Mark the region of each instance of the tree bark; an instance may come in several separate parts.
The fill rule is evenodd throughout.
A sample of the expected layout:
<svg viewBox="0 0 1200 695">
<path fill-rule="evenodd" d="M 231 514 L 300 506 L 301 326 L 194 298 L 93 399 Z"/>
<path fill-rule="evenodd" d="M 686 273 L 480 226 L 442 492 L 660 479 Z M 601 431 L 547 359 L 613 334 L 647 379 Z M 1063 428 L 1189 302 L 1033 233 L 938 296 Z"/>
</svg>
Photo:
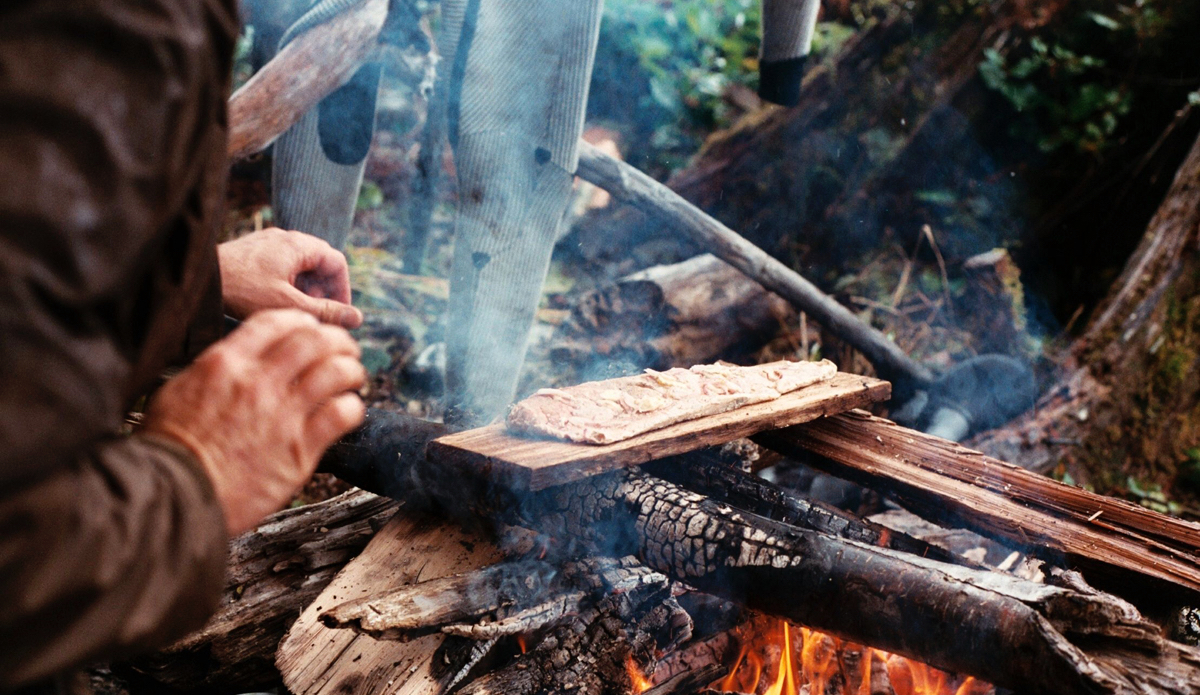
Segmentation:
<svg viewBox="0 0 1200 695">
<path fill-rule="evenodd" d="M 1200 263 L 1196 251 L 1200 241 L 1200 144 L 1198 140 L 1179 170 L 1161 206 L 1111 292 L 1079 338 L 1065 352 L 1061 374 L 1033 411 L 1004 428 L 978 436 L 968 445 L 1033 471 L 1047 472 L 1060 465 L 1080 477 L 1090 477 L 1099 489 L 1111 489 L 1124 483 L 1113 475 L 1173 476 L 1181 462 L 1189 460 L 1188 450 L 1200 445 Z"/>
</svg>

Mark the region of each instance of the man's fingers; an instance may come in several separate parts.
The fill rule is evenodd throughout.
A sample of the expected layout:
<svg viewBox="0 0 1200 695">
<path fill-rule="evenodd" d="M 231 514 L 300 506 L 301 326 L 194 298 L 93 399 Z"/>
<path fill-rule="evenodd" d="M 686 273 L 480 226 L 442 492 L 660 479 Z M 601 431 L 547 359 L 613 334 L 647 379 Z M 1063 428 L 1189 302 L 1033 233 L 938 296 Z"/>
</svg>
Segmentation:
<svg viewBox="0 0 1200 695">
<path fill-rule="evenodd" d="M 310 313 L 323 323 L 339 326 L 349 329 L 357 328 L 363 323 L 363 316 L 361 311 L 349 304 L 332 299 L 315 298 L 296 291 L 295 301 L 297 306 L 303 310 Z"/>
<path fill-rule="evenodd" d="M 356 391 L 361 388 L 366 378 L 366 370 L 357 359 L 344 355 L 337 355 L 326 360 L 320 361 L 309 368 L 299 379 L 297 389 L 301 396 L 311 403 L 322 403 L 337 395 L 350 391 Z"/>
<path fill-rule="evenodd" d="M 317 318 L 305 312 L 294 309 L 278 309 L 258 312 L 251 315 L 235 330 L 220 343 L 228 349 L 249 355 L 258 355 L 289 334 L 303 328 L 316 328 L 319 324 Z"/>
<path fill-rule="evenodd" d="M 345 255 L 321 239 L 298 231 L 292 239 L 302 248 L 303 260 L 299 275 L 305 278 L 303 284 L 319 289 L 320 294 L 313 296 L 323 296 L 348 305 L 351 300 L 351 293 L 348 264 Z"/>
<path fill-rule="evenodd" d="M 343 329 L 327 325 L 312 325 L 292 332 L 282 338 L 268 348 L 262 355 L 264 369 L 268 370 L 273 376 L 286 382 L 293 381 L 318 362 L 337 355 L 344 355 L 357 359 L 361 351 L 354 339 Z"/>
<path fill-rule="evenodd" d="M 360 397 L 352 393 L 344 393 L 325 402 L 309 415 L 304 434 L 308 451 L 313 452 L 318 456 L 338 439 L 362 424 L 365 416 L 365 407 Z"/>
</svg>

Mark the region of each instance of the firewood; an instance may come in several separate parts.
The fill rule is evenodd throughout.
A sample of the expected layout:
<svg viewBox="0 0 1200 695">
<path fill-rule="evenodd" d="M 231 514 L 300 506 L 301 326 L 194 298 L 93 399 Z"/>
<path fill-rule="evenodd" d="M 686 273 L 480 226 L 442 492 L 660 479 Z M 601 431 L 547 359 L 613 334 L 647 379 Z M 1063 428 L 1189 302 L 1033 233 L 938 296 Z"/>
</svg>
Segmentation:
<svg viewBox="0 0 1200 695">
<path fill-rule="evenodd" d="M 645 470 L 659 477 L 715 500 L 775 521 L 877 546 L 888 547 L 932 559 L 963 564 L 965 560 L 939 547 L 859 518 L 837 508 L 808 500 L 762 478 L 733 468 L 704 451 L 649 463 Z"/>
<path fill-rule="evenodd" d="M 288 632 L 276 653 L 276 664 L 286 688 L 296 695 L 331 695 L 384 692 L 407 695 L 435 695 L 460 676 L 460 671 L 473 657 L 469 652 L 453 655 L 452 664 L 434 663 L 435 654 L 442 660 L 452 655 L 437 652 L 445 640 L 442 635 L 429 635 L 404 643 L 377 640 L 346 630 L 329 630 L 317 618 L 328 607 L 368 594 L 423 579 L 431 579 L 471 571 L 500 560 L 500 552 L 485 538 L 438 519 L 410 513 L 406 504 L 405 512 L 394 517 L 372 540 L 304 610 Z"/>
<path fill-rule="evenodd" d="M 398 502 L 357 489 L 318 504 L 277 513 L 254 530 L 231 540 L 224 593 L 217 611 L 205 627 L 159 653 L 138 659 L 128 666 L 149 679 L 182 692 L 209 692 L 231 688 L 251 689 L 273 686 L 280 678 L 274 664 L 275 650 L 287 629 L 305 607 L 332 581 L 336 573 L 360 552 L 400 506 Z"/>
<path fill-rule="evenodd" d="M 1038 584 L 1006 575 L 964 568 L 792 527 L 738 511 L 635 470 L 624 470 L 542 493 L 546 513 L 534 522 L 549 535 L 581 539 L 606 552 L 631 549 L 649 566 L 696 587 L 744 602 L 748 606 L 860 643 L 873 646 L 1028 693 L 1200 693 L 1200 650 L 1169 642 L 1131 604 L 1089 588 L 1074 574 L 1052 571 L 1053 585 Z"/>
<path fill-rule="evenodd" d="M 811 462 L 830 472 L 896 497 L 936 523 L 952 522 L 1057 563 L 1060 557 L 1071 567 L 1079 568 L 1097 585 L 1124 591 L 1132 599 L 1169 600 L 1196 599 L 1200 588 L 1200 525 L 1166 516 L 1122 500 L 1101 496 L 1030 472 L 953 443 L 906 429 L 860 411 L 827 418 L 808 426 L 767 433 L 756 437 L 761 444 L 790 455 L 806 449 L 825 457 Z"/>
</svg>

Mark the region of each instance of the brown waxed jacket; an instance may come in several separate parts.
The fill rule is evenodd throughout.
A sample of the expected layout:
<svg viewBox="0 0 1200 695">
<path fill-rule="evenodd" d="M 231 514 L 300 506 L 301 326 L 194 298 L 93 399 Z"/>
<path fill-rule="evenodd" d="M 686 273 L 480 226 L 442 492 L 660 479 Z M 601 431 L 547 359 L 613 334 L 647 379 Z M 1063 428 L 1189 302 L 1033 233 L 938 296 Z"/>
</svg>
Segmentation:
<svg viewBox="0 0 1200 695">
<path fill-rule="evenodd" d="M 221 214 L 225 180 L 225 107 L 237 21 L 235 0 L 5 0 L 0 3 L 0 691 L 20 687 L 85 662 L 161 645 L 201 625 L 214 605 L 222 583 L 226 543 L 223 520 L 206 477 L 188 451 L 166 440 L 145 436 L 117 437 L 122 415 L 169 361 L 213 338 L 221 316 L 214 238 Z"/>
</svg>

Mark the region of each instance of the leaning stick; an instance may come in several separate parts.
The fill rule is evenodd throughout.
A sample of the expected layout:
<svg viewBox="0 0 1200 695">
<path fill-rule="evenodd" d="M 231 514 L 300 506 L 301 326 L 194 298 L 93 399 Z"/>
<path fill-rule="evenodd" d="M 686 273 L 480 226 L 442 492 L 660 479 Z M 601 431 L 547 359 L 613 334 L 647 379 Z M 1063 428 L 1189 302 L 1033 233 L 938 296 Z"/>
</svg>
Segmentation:
<svg viewBox="0 0 1200 695">
<path fill-rule="evenodd" d="M 701 246 L 807 313 L 866 356 L 884 377 L 904 379 L 916 386 L 926 386 L 934 379 L 930 371 L 907 355 L 896 345 L 796 272 L 665 186 L 637 169 L 606 154 L 586 142 L 581 142 L 577 175 L 607 191 L 617 200 L 632 205 L 657 218 L 669 221 Z"/>
<path fill-rule="evenodd" d="M 286 46 L 230 98 L 228 106 L 230 130 L 227 152 L 231 160 L 237 160 L 263 150 L 326 96 L 347 82 L 378 45 L 378 38 L 388 14 L 388 0 L 364 0 L 358 5 L 300 35 Z"/>
</svg>

